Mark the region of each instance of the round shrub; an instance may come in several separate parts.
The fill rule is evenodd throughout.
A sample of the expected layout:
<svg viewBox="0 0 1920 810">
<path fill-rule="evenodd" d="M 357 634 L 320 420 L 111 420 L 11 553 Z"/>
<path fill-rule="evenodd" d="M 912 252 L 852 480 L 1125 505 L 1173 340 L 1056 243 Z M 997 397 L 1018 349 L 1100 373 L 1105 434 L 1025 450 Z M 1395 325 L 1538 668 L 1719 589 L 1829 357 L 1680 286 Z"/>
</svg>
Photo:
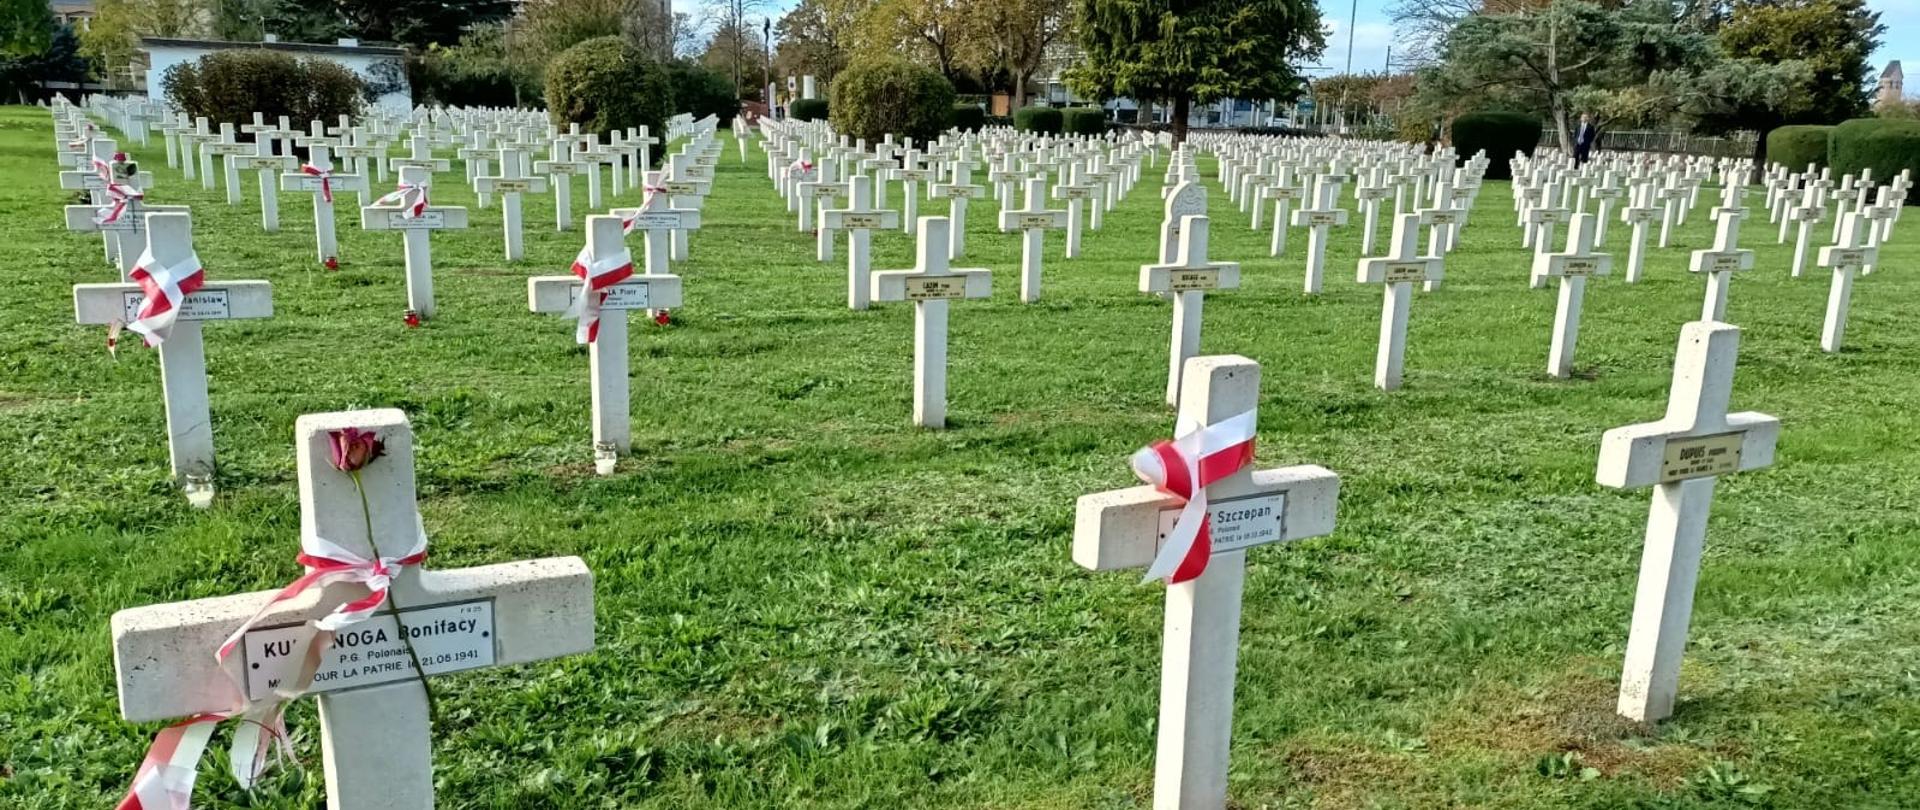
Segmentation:
<svg viewBox="0 0 1920 810">
<path fill-rule="evenodd" d="M 1045 134 L 1057 134 L 1062 131 L 1063 117 L 1060 110 L 1048 107 L 1035 106 L 1018 109 L 1013 116 L 1015 129 L 1024 132 L 1033 132 Z"/>
<path fill-rule="evenodd" d="M 795 120 L 804 121 L 825 120 L 829 118 L 830 105 L 826 99 L 796 99 L 789 105 L 789 117 Z"/>
<path fill-rule="evenodd" d="M 1920 121 L 1905 119 L 1852 119 L 1836 126 L 1831 134 L 1828 161 L 1835 175 L 1858 174 L 1871 167 L 1875 181 L 1887 182 L 1906 169 L 1920 176 Z"/>
<path fill-rule="evenodd" d="M 831 119 L 835 129 L 844 134 L 874 142 L 889 134 L 914 138 L 920 141 L 932 140 L 947 129 L 954 113 L 955 92 L 951 83 L 937 71 L 902 59 L 885 57 L 865 59 L 849 66 L 835 77 L 832 87 Z"/>
<path fill-rule="evenodd" d="M 561 128 L 577 122 L 584 132 L 601 135 L 643 125 L 656 135 L 663 134 L 673 97 L 665 69 L 621 37 L 608 36 L 583 41 L 565 50 L 546 67 L 546 100 L 552 122 Z"/>
<path fill-rule="evenodd" d="M 1823 168 L 1828 164 L 1829 141 L 1834 126 L 1801 125 L 1797 126 L 1782 126 L 1771 131 L 1766 137 L 1766 148 L 1768 159 L 1772 162 L 1781 164 L 1796 172 L 1805 170 L 1810 163 Z"/>
<path fill-rule="evenodd" d="M 208 118 L 211 123 L 251 124 L 253 112 L 261 112 L 270 122 L 283 115 L 298 124 L 313 120 L 336 120 L 339 115 L 358 113 L 366 84 L 354 71 L 331 61 L 297 58 L 282 52 L 253 49 L 221 50 L 171 67 L 161 77 L 168 103 L 191 116 Z"/>
<path fill-rule="evenodd" d="M 968 103 L 954 104 L 951 120 L 952 127 L 964 131 L 977 131 L 987 126 L 987 117 L 984 109 L 975 104 Z"/>
<path fill-rule="evenodd" d="M 1497 179 L 1511 179 L 1509 160 L 1517 152 L 1530 156 L 1538 145 L 1543 129 L 1542 121 L 1535 116 L 1519 113 L 1495 112 L 1478 112 L 1461 115 L 1453 120 L 1450 131 L 1452 145 L 1460 158 L 1468 158 L 1484 150 L 1489 160 L 1487 177 Z"/>
<path fill-rule="evenodd" d="M 741 110 L 731 81 L 728 77 L 689 60 L 676 60 L 668 65 L 667 70 L 674 97 L 674 112 L 689 113 L 697 120 L 713 114 L 724 126 Z"/>
<path fill-rule="evenodd" d="M 1059 111 L 1061 116 L 1063 133 L 1073 135 L 1098 135 L 1105 133 L 1106 125 L 1104 110 L 1097 107 L 1068 107 Z"/>
</svg>

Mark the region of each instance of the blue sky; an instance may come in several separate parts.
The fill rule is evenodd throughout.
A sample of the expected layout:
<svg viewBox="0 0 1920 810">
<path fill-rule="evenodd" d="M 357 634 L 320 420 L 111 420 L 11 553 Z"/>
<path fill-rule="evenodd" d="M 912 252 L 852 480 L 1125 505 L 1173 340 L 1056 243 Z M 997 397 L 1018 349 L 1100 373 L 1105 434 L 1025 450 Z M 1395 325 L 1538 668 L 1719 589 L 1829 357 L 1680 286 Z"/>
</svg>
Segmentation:
<svg viewBox="0 0 1920 810">
<path fill-rule="evenodd" d="M 1887 31 L 1872 61 L 1875 76 L 1889 59 L 1901 59 L 1906 69 L 1914 74 L 1915 83 L 1910 92 L 1920 92 L 1920 0 L 1871 0 L 1870 7 L 1880 12 Z M 1385 10 L 1394 0 L 1357 0 L 1357 20 L 1351 27 L 1351 63 L 1356 71 L 1376 72 L 1384 69 L 1394 40 L 1392 27 Z M 1354 0 L 1322 0 L 1322 14 L 1332 30 L 1327 51 L 1319 64 L 1332 69 L 1312 71 L 1317 75 L 1344 71 L 1349 59 L 1349 23 L 1356 11 Z M 700 0 L 672 0 L 676 10 L 699 15 Z M 794 5 L 795 0 L 770 0 L 767 12 L 777 17 L 781 11 Z"/>
</svg>

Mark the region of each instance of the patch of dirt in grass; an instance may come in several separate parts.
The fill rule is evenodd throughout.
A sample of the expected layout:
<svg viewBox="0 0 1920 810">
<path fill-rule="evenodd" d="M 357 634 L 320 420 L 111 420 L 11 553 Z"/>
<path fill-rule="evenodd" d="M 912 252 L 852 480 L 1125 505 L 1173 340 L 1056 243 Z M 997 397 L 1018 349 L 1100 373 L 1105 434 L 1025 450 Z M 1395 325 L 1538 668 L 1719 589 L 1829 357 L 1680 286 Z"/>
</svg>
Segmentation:
<svg viewBox="0 0 1920 810">
<path fill-rule="evenodd" d="M 1413 769 L 1421 764 L 1411 757 L 1372 750 L 1360 745 L 1344 745 L 1325 739 L 1318 741 L 1297 741 L 1287 746 L 1282 758 L 1294 779 L 1313 790 L 1312 806 L 1316 808 L 1356 808 L 1368 806 L 1371 798 L 1381 795 L 1381 787 L 1393 784 L 1410 785 L 1418 780 Z"/>
<path fill-rule="evenodd" d="M 1659 785 L 1676 785 L 1710 754 L 1690 746 L 1660 743 L 1653 728 L 1616 715 L 1617 683 L 1589 672 L 1569 672 L 1542 686 L 1526 690 L 1507 683 L 1474 694 L 1430 725 L 1424 736 L 1435 755 L 1476 750 L 1511 756 L 1519 767 L 1530 768 L 1540 757 L 1573 752 L 1583 766 L 1597 768 L 1604 776 L 1639 775 Z"/>
</svg>

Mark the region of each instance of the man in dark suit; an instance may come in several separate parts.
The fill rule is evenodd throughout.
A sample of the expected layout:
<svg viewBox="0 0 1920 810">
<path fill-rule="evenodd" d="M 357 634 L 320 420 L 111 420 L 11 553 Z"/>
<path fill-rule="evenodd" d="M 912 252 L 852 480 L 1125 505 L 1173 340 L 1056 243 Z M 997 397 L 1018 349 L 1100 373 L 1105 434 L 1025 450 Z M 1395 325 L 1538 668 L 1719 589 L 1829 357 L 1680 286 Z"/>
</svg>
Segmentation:
<svg viewBox="0 0 1920 810">
<path fill-rule="evenodd" d="M 1597 139 L 1597 128 L 1593 123 L 1589 114 L 1582 113 L 1577 131 L 1574 139 L 1573 152 L 1576 165 L 1583 165 L 1590 159 L 1591 153 Z"/>
</svg>

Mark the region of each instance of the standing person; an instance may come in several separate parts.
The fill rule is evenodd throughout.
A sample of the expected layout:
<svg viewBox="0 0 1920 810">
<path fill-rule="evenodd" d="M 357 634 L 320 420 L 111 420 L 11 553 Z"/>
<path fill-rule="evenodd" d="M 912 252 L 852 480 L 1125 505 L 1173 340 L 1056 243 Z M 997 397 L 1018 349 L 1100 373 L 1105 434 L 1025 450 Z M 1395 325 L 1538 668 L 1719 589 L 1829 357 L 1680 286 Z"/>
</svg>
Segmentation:
<svg viewBox="0 0 1920 810">
<path fill-rule="evenodd" d="M 1581 113 L 1579 126 L 1574 139 L 1574 158 L 1577 165 L 1584 165 L 1590 158 L 1593 147 L 1597 139 L 1597 128 L 1593 123 L 1589 113 Z"/>
</svg>

